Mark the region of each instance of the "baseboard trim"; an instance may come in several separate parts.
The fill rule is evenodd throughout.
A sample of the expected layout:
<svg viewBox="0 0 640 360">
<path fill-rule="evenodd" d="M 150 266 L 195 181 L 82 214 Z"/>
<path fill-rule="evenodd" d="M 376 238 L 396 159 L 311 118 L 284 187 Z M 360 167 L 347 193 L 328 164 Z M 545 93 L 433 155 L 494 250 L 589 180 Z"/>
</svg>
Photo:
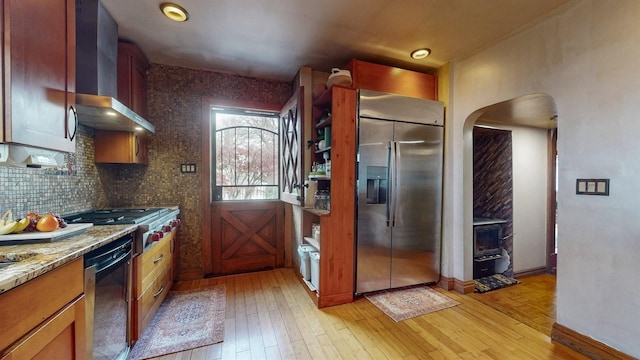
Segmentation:
<svg viewBox="0 0 640 360">
<path fill-rule="evenodd" d="M 553 324 L 551 336 L 552 340 L 568 347 L 594 360 L 610 360 L 614 359 L 621 360 L 638 360 L 634 357 L 632 357 L 606 345 L 557 323 L 557 322 Z"/>
<path fill-rule="evenodd" d="M 194 280 L 203 279 L 204 275 L 202 269 L 198 268 L 192 268 L 188 269 L 181 269 L 178 275 L 178 281 L 183 281 Z"/>
<path fill-rule="evenodd" d="M 437 284 L 437 286 L 448 291 L 450 291 L 454 289 L 454 284 L 455 286 L 454 280 L 453 278 L 445 277 L 446 276 L 441 276 Z"/>
<path fill-rule="evenodd" d="M 531 276 L 537 275 L 541 275 L 547 273 L 547 268 L 545 267 L 541 267 L 539 268 L 535 268 L 514 273 L 514 276 L 517 278 Z"/>
<path fill-rule="evenodd" d="M 463 281 L 455 278 L 453 279 L 454 283 L 453 288 L 456 292 L 463 294 L 466 294 L 471 293 L 475 291 L 475 284 L 473 280 Z"/>
<path fill-rule="evenodd" d="M 345 304 L 353 302 L 354 298 L 354 294 L 350 292 L 346 293 L 340 293 L 332 295 L 324 295 L 324 297 L 321 293 L 318 297 L 318 302 L 317 304 L 318 308 L 321 308 Z"/>
</svg>

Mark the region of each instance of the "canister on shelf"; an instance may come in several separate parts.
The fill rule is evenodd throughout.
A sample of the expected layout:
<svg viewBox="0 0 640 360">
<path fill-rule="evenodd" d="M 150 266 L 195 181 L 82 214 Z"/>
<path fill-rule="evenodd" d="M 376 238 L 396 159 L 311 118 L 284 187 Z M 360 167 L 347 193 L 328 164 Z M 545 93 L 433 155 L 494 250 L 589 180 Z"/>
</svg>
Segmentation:
<svg viewBox="0 0 640 360">
<path fill-rule="evenodd" d="M 313 224 L 312 225 L 312 233 L 313 237 L 316 241 L 320 241 L 320 225 L 315 223 Z"/>
<path fill-rule="evenodd" d="M 330 211 L 330 195 L 329 190 L 321 189 L 317 189 L 314 195 L 315 209 L 319 210 L 323 210 Z"/>
</svg>

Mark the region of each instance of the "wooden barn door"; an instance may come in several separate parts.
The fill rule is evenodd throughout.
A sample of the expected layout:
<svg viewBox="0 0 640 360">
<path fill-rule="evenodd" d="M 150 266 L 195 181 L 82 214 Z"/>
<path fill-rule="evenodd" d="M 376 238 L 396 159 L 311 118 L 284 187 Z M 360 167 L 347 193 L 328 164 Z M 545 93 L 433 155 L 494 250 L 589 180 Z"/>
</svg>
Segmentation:
<svg viewBox="0 0 640 360">
<path fill-rule="evenodd" d="M 213 237 L 220 240 L 213 243 L 213 276 L 254 271 L 284 267 L 283 215 L 282 202 L 276 201 L 233 201 L 227 202 L 221 201 L 212 203 L 212 227 Z"/>
</svg>

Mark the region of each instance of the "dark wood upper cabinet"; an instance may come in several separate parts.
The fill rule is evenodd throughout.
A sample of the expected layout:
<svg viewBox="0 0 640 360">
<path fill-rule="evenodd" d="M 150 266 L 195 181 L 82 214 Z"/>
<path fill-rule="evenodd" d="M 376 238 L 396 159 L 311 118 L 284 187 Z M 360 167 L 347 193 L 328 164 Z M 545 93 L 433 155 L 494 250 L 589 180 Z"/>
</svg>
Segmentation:
<svg viewBox="0 0 640 360">
<path fill-rule="evenodd" d="M 94 142 L 95 150 L 95 163 L 139 164 L 146 165 L 148 162 L 147 141 L 147 137 L 144 133 L 100 130 L 95 132 Z"/>
<path fill-rule="evenodd" d="M 136 45 L 131 43 L 118 42 L 118 62 L 117 66 L 118 82 L 118 100 L 144 118 L 147 118 L 147 72 L 150 66 L 144 55 Z M 147 141 L 148 134 L 141 132 L 131 132 L 96 130 L 94 139 L 95 151 L 95 163 L 141 164 L 146 165 L 148 161 Z"/>
<path fill-rule="evenodd" d="M 118 42 L 118 100 L 144 118 L 147 118 L 147 72 L 150 66 L 145 56 L 142 52 L 135 44 L 123 42 Z"/>
<path fill-rule="evenodd" d="M 437 77 L 433 75 L 399 68 L 352 59 L 345 68 L 351 71 L 353 83 L 352 87 L 356 89 L 365 89 L 391 93 L 430 100 L 437 100 Z"/>
<path fill-rule="evenodd" d="M 67 152 L 75 152 L 75 136 L 77 128 L 77 118 L 73 109 L 75 105 L 75 0 L 1 0 L 2 10 L 1 16 L 3 57 L 2 58 L 2 70 L 3 94 L 0 98 L 0 104 L 3 110 L 3 125 L 0 131 L 0 141 L 17 143 Z"/>
</svg>

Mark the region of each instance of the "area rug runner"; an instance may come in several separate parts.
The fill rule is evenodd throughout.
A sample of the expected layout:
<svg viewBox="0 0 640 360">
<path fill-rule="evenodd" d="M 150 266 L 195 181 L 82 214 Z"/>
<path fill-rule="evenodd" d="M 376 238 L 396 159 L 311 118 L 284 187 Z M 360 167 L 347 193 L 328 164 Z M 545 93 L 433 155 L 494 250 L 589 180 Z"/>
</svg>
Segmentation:
<svg viewBox="0 0 640 360">
<path fill-rule="evenodd" d="M 365 298 L 375 305 L 388 316 L 397 322 L 412 318 L 458 305 L 458 302 L 426 286 L 407 288 L 388 290 L 369 294 L 365 294 Z"/>
<path fill-rule="evenodd" d="M 224 327 L 226 300 L 226 288 L 223 284 L 212 288 L 202 290 L 178 292 L 169 292 L 153 319 L 131 351 L 128 358 L 133 360 L 150 358 L 222 342 L 224 338 Z"/>
<path fill-rule="evenodd" d="M 496 274 L 489 276 L 480 278 L 474 280 L 475 292 L 482 293 L 514 285 L 519 283 L 519 281 L 515 279 L 507 277 L 501 274 Z"/>
</svg>

